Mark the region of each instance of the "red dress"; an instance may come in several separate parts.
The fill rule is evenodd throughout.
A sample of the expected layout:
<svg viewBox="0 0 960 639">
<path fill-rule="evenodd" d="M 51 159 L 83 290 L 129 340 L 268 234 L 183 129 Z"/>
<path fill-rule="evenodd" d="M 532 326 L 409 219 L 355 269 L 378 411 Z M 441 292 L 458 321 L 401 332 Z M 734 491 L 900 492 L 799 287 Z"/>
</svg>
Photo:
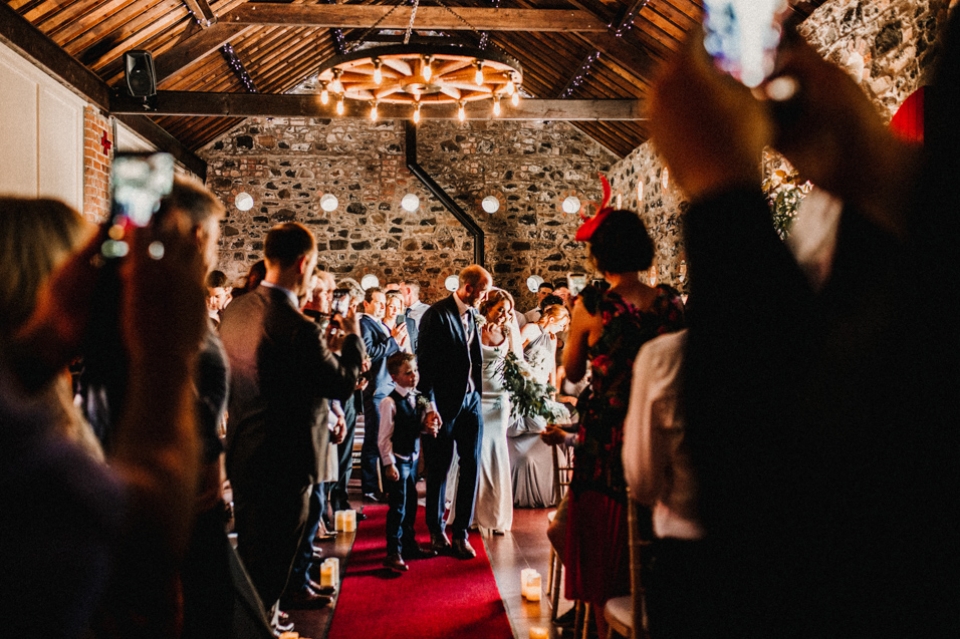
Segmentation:
<svg viewBox="0 0 960 639">
<path fill-rule="evenodd" d="M 568 599 L 580 599 L 601 605 L 610 598 L 629 594 L 628 535 L 626 513 L 626 487 L 621 456 L 623 424 L 627 412 L 634 360 L 641 346 L 647 341 L 661 334 L 684 328 L 682 301 L 662 286 L 657 297 L 648 309 L 642 311 L 635 308 L 616 293 L 607 291 L 600 297 L 597 310 L 602 319 L 604 330 L 599 340 L 588 351 L 592 374 L 589 396 L 581 400 L 578 409 L 581 415 L 575 455 L 568 516 L 566 595 Z"/>
</svg>

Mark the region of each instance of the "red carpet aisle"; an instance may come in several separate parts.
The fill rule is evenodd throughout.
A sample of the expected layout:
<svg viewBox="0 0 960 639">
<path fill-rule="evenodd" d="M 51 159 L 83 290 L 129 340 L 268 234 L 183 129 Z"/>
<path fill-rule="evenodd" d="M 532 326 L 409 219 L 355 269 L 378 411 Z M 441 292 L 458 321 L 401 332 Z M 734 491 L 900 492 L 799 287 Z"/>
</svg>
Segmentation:
<svg viewBox="0 0 960 639">
<path fill-rule="evenodd" d="M 328 639 L 354 639 L 368 637 L 383 639 L 512 639 L 513 634 L 480 536 L 474 532 L 469 540 L 478 553 L 476 559 L 464 561 L 445 556 L 408 562 L 410 570 L 402 575 L 395 575 L 381 566 L 385 555 L 385 532 L 386 506 L 367 506 L 364 511 L 368 518 L 360 524 L 339 595 Z M 418 510 L 418 541 L 425 545 L 429 539 L 422 513 Z"/>
</svg>

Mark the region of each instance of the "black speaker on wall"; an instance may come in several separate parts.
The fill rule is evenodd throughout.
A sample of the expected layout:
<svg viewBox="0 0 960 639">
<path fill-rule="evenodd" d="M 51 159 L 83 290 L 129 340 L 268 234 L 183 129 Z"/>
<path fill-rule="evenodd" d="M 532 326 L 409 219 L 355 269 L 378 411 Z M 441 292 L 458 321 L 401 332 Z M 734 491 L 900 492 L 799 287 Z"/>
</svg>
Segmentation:
<svg viewBox="0 0 960 639">
<path fill-rule="evenodd" d="M 131 50 L 124 54 L 125 81 L 130 95 L 134 97 L 150 97 L 156 95 L 156 76 L 153 58 L 151 52 L 144 50 Z"/>
</svg>

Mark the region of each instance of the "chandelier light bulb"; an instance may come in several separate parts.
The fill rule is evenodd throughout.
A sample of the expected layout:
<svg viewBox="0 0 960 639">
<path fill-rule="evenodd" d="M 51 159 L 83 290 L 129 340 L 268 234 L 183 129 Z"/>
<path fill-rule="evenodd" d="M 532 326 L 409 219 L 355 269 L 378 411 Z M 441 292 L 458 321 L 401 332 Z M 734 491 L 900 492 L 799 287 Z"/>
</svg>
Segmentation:
<svg viewBox="0 0 960 639">
<path fill-rule="evenodd" d="M 512 94 L 511 99 L 511 103 L 513 107 L 517 107 L 519 104 L 519 92 L 516 92 L 516 91 Z"/>
<path fill-rule="evenodd" d="M 378 86 L 382 83 L 383 77 L 381 69 L 381 63 L 379 59 L 374 59 L 374 67 L 373 80 Z"/>
<path fill-rule="evenodd" d="M 422 69 L 422 76 L 425 82 L 429 82 L 432 76 L 431 60 L 431 56 L 425 56 Z"/>
<path fill-rule="evenodd" d="M 320 95 L 320 101 L 322 105 L 327 105 L 329 102 L 329 92 L 326 83 L 323 83 L 322 88 Z"/>
<path fill-rule="evenodd" d="M 371 108 L 370 115 L 370 120 L 376 122 L 378 119 L 378 106 L 376 101 L 374 101 Z"/>
<path fill-rule="evenodd" d="M 464 122 L 466 118 L 465 108 L 463 103 L 461 100 L 458 104 L 458 119 L 460 122 Z"/>
<path fill-rule="evenodd" d="M 417 103 L 413 114 L 413 122 L 418 125 L 421 119 L 420 106 L 420 105 L 421 104 Z"/>
<path fill-rule="evenodd" d="M 494 117 L 499 117 L 501 113 L 501 109 L 500 100 L 499 96 L 495 96 L 493 104 L 493 113 Z"/>
<path fill-rule="evenodd" d="M 515 92 L 515 87 L 514 83 L 511 78 L 507 83 L 505 87 L 505 93 L 508 95 L 513 95 Z"/>
<path fill-rule="evenodd" d="M 340 76 L 342 72 L 340 69 L 334 69 L 334 78 L 330 86 L 330 90 L 331 90 L 335 93 L 343 93 L 344 89 L 342 84 L 340 80 Z"/>
<path fill-rule="evenodd" d="M 483 86 L 484 82 L 484 77 L 482 69 L 482 63 L 478 61 L 476 64 L 475 83 L 479 86 Z"/>
<path fill-rule="evenodd" d="M 339 116 L 344 114 L 344 104 L 342 96 L 338 101 L 336 107 L 336 112 Z"/>
</svg>

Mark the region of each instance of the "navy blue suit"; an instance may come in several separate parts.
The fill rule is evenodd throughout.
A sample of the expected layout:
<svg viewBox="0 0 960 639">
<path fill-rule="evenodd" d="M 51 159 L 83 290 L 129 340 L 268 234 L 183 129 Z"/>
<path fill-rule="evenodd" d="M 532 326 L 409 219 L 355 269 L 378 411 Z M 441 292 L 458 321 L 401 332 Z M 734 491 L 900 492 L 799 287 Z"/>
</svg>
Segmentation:
<svg viewBox="0 0 960 639">
<path fill-rule="evenodd" d="M 469 345 L 457 304 L 452 295 L 429 307 L 421 319 L 417 352 L 420 375 L 419 390 L 437 405 L 443 424 L 437 437 L 423 436 L 422 443 L 426 472 L 427 487 L 425 511 L 427 524 L 432 534 L 443 532 L 443 500 L 447 476 L 455 444 L 460 461 L 459 478 L 454 508 L 453 539 L 466 539 L 468 526 L 473 518 L 483 426 L 480 399 L 482 376 L 482 359 L 479 331 L 472 313 Z M 473 385 L 471 392 L 466 392 L 471 378 Z"/>
<path fill-rule="evenodd" d="M 370 368 L 365 374 L 369 382 L 363 393 L 364 429 L 364 439 L 361 451 L 361 486 L 363 494 L 379 492 L 378 466 L 379 460 L 378 438 L 379 432 L 379 403 L 393 390 L 393 384 L 386 367 L 387 358 L 400 350 L 394 338 L 385 330 L 386 326 L 381 321 L 365 314 L 360 317 L 361 334 L 367 354 L 371 361 Z"/>
</svg>

